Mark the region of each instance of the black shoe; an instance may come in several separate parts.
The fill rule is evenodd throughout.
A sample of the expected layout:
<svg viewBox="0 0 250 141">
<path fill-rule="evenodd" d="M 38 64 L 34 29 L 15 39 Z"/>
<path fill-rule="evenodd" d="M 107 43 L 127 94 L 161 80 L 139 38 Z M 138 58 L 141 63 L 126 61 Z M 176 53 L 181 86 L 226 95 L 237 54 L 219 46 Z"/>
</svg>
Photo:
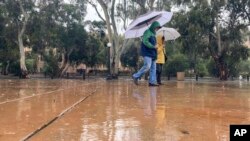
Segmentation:
<svg viewBox="0 0 250 141">
<path fill-rule="evenodd" d="M 159 82 L 158 84 L 160 85 L 164 85 L 164 83 Z"/>
<path fill-rule="evenodd" d="M 149 86 L 158 86 L 160 85 L 156 84 L 149 83 L 148 87 Z"/>
<path fill-rule="evenodd" d="M 138 80 L 139 79 L 132 76 L 133 81 L 135 85 L 139 85 Z"/>
</svg>

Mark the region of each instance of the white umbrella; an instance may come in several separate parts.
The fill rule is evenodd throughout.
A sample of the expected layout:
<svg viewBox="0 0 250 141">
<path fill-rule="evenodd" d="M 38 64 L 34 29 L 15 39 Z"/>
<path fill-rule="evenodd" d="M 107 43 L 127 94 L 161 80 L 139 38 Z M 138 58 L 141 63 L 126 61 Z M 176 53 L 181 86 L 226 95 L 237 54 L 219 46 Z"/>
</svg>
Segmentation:
<svg viewBox="0 0 250 141">
<path fill-rule="evenodd" d="M 127 29 L 126 29 L 125 33 L 125 37 L 126 39 L 130 38 L 134 38 L 141 37 L 143 34 L 149 27 L 154 21 L 158 21 L 159 22 L 161 26 L 170 21 L 172 17 L 173 13 L 172 12 L 160 11 L 151 11 L 153 12 L 149 12 L 138 17 L 138 18 L 131 22 L 131 23 Z"/>
<path fill-rule="evenodd" d="M 176 29 L 172 28 L 163 27 L 159 29 L 156 33 L 158 35 L 164 36 L 165 37 L 165 41 L 172 40 L 174 40 L 178 38 L 179 36 L 180 38 L 180 35 L 178 31 Z"/>
</svg>

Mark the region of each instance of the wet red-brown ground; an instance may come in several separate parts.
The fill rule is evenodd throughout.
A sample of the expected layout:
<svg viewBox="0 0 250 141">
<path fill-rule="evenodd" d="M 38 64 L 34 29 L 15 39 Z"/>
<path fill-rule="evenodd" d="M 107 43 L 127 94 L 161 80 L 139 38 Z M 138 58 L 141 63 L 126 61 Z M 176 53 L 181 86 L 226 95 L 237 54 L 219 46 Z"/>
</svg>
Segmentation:
<svg viewBox="0 0 250 141">
<path fill-rule="evenodd" d="M 0 141 L 7 141 L 25 140 L 38 141 L 83 141 L 87 140 L 118 141 L 201 141 L 229 141 L 229 124 L 250 124 L 250 83 L 241 81 L 225 82 L 221 82 L 203 81 L 199 82 L 191 81 L 166 81 L 165 84 L 159 87 L 148 87 L 146 81 L 141 81 L 139 86 L 135 86 L 130 79 L 121 79 L 114 81 L 107 81 L 103 79 L 84 80 L 17 80 L 0 80 Z"/>
</svg>

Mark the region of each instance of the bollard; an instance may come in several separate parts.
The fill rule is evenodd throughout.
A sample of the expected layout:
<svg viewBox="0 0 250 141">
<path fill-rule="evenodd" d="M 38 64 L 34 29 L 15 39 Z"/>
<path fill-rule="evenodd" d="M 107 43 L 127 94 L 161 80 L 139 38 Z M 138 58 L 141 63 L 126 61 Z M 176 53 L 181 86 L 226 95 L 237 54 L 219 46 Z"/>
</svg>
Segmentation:
<svg viewBox="0 0 250 141">
<path fill-rule="evenodd" d="M 198 75 L 196 73 L 196 81 L 198 81 Z"/>
<path fill-rule="evenodd" d="M 249 83 L 249 75 L 247 75 L 247 80 Z"/>
<path fill-rule="evenodd" d="M 82 77 L 84 81 L 85 79 L 85 74 L 86 70 L 84 68 L 82 71 Z"/>
<path fill-rule="evenodd" d="M 69 73 L 68 72 L 66 74 L 68 80 L 69 76 Z"/>
</svg>

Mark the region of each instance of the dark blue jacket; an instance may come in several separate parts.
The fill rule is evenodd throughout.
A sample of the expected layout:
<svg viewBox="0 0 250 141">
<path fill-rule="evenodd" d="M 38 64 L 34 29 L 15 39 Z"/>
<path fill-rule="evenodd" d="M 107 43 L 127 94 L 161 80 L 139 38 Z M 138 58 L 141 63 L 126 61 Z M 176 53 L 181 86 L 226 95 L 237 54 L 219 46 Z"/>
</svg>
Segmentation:
<svg viewBox="0 0 250 141">
<path fill-rule="evenodd" d="M 157 58 L 157 52 L 156 48 L 151 48 L 147 47 L 142 41 L 141 46 L 141 56 L 146 57 L 144 56 L 150 57 L 154 60 L 158 59 Z M 152 36 L 148 39 L 150 43 L 154 46 L 156 45 L 156 40 L 155 36 Z"/>
</svg>

